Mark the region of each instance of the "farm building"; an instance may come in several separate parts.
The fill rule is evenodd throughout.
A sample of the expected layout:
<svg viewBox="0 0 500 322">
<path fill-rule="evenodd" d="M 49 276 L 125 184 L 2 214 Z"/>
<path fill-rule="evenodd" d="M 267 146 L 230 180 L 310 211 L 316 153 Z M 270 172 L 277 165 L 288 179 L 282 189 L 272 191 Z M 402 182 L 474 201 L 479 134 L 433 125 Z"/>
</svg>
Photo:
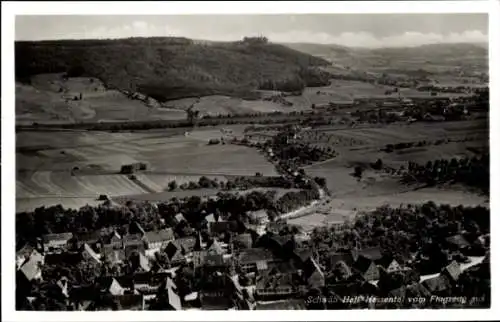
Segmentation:
<svg viewBox="0 0 500 322">
<path fill-rule="evenodd" d="M 147 169 L 147 164 L 145 163 L 139 162 L 141 163 L 136 163 L 124 165 L 122 165 L 120 172 L 120 173 L 125 174 L 131 174 L 137 171 L 142 171 Z"/>
</svg>

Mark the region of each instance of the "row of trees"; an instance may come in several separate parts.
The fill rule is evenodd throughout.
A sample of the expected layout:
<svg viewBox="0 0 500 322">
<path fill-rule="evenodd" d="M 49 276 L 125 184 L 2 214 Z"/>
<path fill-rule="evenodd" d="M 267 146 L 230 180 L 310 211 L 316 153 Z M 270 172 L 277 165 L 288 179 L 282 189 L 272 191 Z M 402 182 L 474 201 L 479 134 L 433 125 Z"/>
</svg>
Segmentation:
<svg viewBox="0 0 500 322">
<path fill-rule="evenodd" d="M 408 171 L 404 176 L 403 180 L 408 182 L 415 181 L 426 183 L 432 185 L 439 183 L 450 182 L 462 183 L 474 187 L 481 189 L 485 193 L 489 193 L 489 183 L 490 177 L 489 166 L 489 154 L 483 154 L 480 156 L 468 157 L 460 159 L 454 158 L 450 160 L 440 159 L 441 160 L 430 161 L 425 165 L 420 165 L 410 161 L 408 165 Z"/>
</svg>

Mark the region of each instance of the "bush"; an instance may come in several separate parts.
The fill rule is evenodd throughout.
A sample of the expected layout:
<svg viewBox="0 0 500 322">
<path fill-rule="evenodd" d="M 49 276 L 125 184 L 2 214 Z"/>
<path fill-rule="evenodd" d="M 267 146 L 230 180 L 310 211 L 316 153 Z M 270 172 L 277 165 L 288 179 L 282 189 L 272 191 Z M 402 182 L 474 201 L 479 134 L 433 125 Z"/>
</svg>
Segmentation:
<svg viewBox="0 0 500 322">
<path fill-rule="evenodd" d="M 168 189 L 169 191 L 173 191 L 177 189 L 178 187 L 178 185 L 176 181 L 174 179 L 172 182 L 171 180 L 168 184 Z"/>
</svg>

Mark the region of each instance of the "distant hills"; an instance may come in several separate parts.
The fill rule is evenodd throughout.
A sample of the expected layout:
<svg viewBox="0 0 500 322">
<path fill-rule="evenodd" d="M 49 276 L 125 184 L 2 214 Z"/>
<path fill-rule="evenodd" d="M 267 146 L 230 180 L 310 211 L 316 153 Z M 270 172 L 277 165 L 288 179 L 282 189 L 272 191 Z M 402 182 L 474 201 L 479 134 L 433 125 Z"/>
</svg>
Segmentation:
<svg viewBox="0 0 500 322">
<path fill-rule="evenodd" d="M 287 43 L 286 46 L 299 51 L 323 58 L 338 66 L 344 66 L 350 69 L 356 69 L 366 71 L 381 71 L 388 70 L 404 72 L 411 72 L 417 70 L 425 70 L 431 73 L 449 73 L 466 71 L 472 73 L 476 72 L 479 73 L 488 73 L 488 45 L 481 43 L 432 44 L 413 47 L 397 47 L 370 49 L 366 48 L 355 48 L 336 45 L 328 45 L 304 43 Z"/>
<path fill-rule="evenodd" d="M 136 38 L 109 40 L 71 40 L 28 42 L 15 42 L 15 67 L 17 81 L 26 82 L 35 74 L 66 73 L 70 76 L 87 76 L 99 78 L 107 87 L 140 92 L 160 100 L 167 100 L 187 97 L 213 95 L 243 96 L 248 95 L 263 83 L 286 82 L 291 80 L 307 85 L 318 81 L 317 67 L 329 65 L 328 61 L 280 44 L 268 43 L 267 40 L 248 38 L 244 41 L 232 42 L 205 42 L 182 38 L 160 38 Z"/>
</svg>

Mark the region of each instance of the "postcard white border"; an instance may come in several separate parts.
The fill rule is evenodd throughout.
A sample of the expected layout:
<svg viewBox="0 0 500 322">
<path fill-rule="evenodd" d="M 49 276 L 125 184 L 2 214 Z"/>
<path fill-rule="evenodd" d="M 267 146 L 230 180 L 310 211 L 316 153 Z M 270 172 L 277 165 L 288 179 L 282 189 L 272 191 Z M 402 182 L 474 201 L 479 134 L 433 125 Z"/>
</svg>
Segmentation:
<svg viewBox="0 0 500 322">
<path fill-rule="evenodd" d="M 499 195 L 498 178 L 498 168 L 492 165 L 500 165 L 499 150 L 494 149 L 499 141 L 499 88 L 500 83 L 498 57 L 500 57 L 499 38 L 500 5 L 497 0 L 483 1 L 373 1 L 329 2 L 317 1 L 283 2 L 93 2 L 2 2 L 2 13 L 2 164 L 2 321 L 97 321 L 101 320 L 118 321 L 241 321 L 245 320 L 262 321 L 276 320 L 291 321 L 295 320 L 318 321 L 343 320 L 347 321 L 362 320 L 384 321 L 395 320 L 490 320 L 500 316 L 498 305 L 500 298 L 498 278 L 499 266 L 494 259 L 492 263 L 492 308 L 488 310 L 414 310 L 304 311 L 212 311 L 152 312 L 148 311 L 132 312 L 127 311 L 109 312 L 16 312 L 14 306 L 14 258 L 15 170 L 15 141 L 14 130 L 15 120 L 14 97 L 14 23 L 15 15 L 68 14 L 116 15 L 163 14 L 271 14 L 313 13 L 489 13 L 490 65 L 490 88 L 495 89 L 491 93 L 491 175 L 492 179 L 491 196 Z M 491 232 L 500 224 L 495 210 L 500 209 L 495 198 L 491 198 L 492 220 Z M 499 240 L 497 233 L 492 233 L 492 258 L 498 258 Z"/>
</svg>

